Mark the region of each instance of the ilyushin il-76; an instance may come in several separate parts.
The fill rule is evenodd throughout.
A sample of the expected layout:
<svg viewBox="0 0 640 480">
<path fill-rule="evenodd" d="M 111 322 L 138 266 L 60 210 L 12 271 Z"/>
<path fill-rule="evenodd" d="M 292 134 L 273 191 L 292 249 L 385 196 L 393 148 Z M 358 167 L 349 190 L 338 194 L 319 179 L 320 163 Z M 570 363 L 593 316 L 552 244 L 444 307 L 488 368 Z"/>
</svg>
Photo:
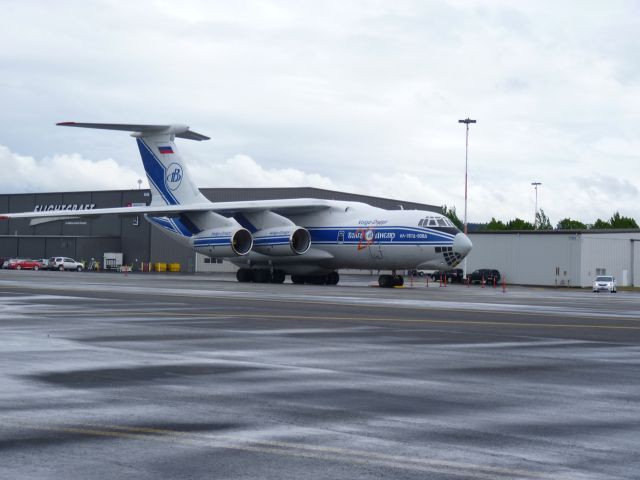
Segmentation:
<svg viewBox="0 0 640 480">
<path fill-rule="evenodd" d="M 307 198 L 251 201 L 211 202 L 200 191 L 189 174 L 188 169 L 175 144 L 175 137 L 200 141 L 209 139 L 183 125 L 149 125 L 64 122 L 57 124 L 63 126 L 129 131 L 136 140 L 150 187 L 151 201 L 148 206 L 82 209 L 70 211 L 47 211 L 1 214 L 0 219 L 30 218 L 32 224 L 50 221 L 106 215 L 140 215 L 179 242 L 206 256 L 227 260 L 239 267 L 236 274 L 238 282 L 283 283 L 289 274 L 293 283 L 338 284 L 340 269 L 362 269 L 383 271 L 378 280 L 381 288 L 403 285 L 402 271 L 417 269 L 443 269 L 455 267 L 470 251 L 473 246 L 467 236 L 458 230 L 448 218 L 436 212 L 412 210 L 385 210 L 364 203 Z"/>
</svg>

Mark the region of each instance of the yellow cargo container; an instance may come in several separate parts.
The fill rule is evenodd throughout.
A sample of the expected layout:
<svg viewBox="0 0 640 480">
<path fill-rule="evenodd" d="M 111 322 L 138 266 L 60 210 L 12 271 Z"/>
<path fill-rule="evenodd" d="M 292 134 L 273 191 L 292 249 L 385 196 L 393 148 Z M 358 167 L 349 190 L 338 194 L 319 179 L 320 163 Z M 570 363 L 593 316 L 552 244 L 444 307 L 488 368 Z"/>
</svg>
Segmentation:
<svg viewBox="0 0 640 480">
<path fill-rule="evenodd" d="M 169 266 L 169 271 L 172 272 L 180 272 L 181 270 L 181 264 L 179 263 L 170 263 Z"/>
<path fill-rule="evenodd" d="M 156 272 L 166 272 L 167 268 L 167 264 L 166 263 L 158 262 L 156 264 L 155 262 L 154 268 Z"/>
</svg>

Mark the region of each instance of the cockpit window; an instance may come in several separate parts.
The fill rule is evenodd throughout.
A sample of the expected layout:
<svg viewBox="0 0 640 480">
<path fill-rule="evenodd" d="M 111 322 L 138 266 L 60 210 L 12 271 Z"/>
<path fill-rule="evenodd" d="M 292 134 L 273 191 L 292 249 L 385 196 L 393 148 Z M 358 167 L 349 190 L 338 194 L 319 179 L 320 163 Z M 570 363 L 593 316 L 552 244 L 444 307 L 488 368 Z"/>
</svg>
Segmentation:
<svg viewBox="0 0 640 480">
<path fill-rule="evenodd" d="M 445 217 L 437 217 L 433 216 L 424 218 L 419 221 L 418 226 L 423 227 L 455 227 L 453 223 L 449 219 Z"/>
</svg>

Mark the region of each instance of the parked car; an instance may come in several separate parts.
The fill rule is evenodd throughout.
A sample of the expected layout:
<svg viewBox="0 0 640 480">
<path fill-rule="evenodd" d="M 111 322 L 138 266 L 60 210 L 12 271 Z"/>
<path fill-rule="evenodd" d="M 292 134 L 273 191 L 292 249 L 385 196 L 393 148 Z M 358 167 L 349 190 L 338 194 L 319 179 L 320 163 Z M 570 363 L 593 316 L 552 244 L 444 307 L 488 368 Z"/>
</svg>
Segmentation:
<svg viewBox="0 0 640 480">
<path fill-rule="evenodd" d="M 499 283 L 501 276 L 499 271 L 495 269 L 477 269 L 467 276 L 469 283 L 476 283 L 480 284 L 483 281 L 488 284 Z"/>
<path fill-rule="evenodd" d="M 8 267 L 9 269 L 22 270 L 32 269 L 33 270 L 38 270 L 41 268 L 41 264 L 38 260 L 26 259 L 16 259 L 10 263 Z"/>
<path fill-rule="evenodd" d="M 51 257 L 49 260 L 49 268 L 53 270 L 61 270 L 59 271 L 68 270 L 72 270 L 81 271 L 84 269 L 84 265 L 80 262 L 78 262 L 71 258 L 67 257 Z"/>
<path fill-rule="evenodd" d="M 2 264 L 2 269 L 10 269 L 13 267 L 11 266 L 22 259 L 16 258 L 7 258 Z"/>
<path fill-rule="evenodd" d="M 36 259 L 39 261 L 41 265 L 40 269 L 42 270 L 46 270 L 50 269 L 50 259 L 44 258 L 40 259 Z"/>
<path fill-rule="evenodd" d="M 438 270 L 434 271 L 431 275 L 432 280 L 438 281 L 442 278 L 444 280 L 448 283 L 462 283 L 464 278 L 464 274 L 463 269 L 457 269 L 443 270 Z"/>
<path fill-rule="evenodd" d="M 608 291 L 611 293 L 617 293 L 617 283 L 614 276 L 597 276 L 593 283 L 593 292 Z"/>
</svg>

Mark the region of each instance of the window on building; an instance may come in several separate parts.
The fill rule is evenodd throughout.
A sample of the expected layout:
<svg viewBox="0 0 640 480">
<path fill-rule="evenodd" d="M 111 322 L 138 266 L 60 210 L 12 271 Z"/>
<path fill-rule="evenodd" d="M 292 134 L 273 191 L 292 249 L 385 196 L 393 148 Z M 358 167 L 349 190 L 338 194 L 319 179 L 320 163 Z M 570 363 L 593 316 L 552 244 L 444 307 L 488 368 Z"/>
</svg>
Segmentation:
<svg viewBox="0 0 640 480">
<path fill-rule="evenodd" d="M 596 268 L 596 276 L 599 276 L 606 275 L 606 268 Z"/>
</svg>

